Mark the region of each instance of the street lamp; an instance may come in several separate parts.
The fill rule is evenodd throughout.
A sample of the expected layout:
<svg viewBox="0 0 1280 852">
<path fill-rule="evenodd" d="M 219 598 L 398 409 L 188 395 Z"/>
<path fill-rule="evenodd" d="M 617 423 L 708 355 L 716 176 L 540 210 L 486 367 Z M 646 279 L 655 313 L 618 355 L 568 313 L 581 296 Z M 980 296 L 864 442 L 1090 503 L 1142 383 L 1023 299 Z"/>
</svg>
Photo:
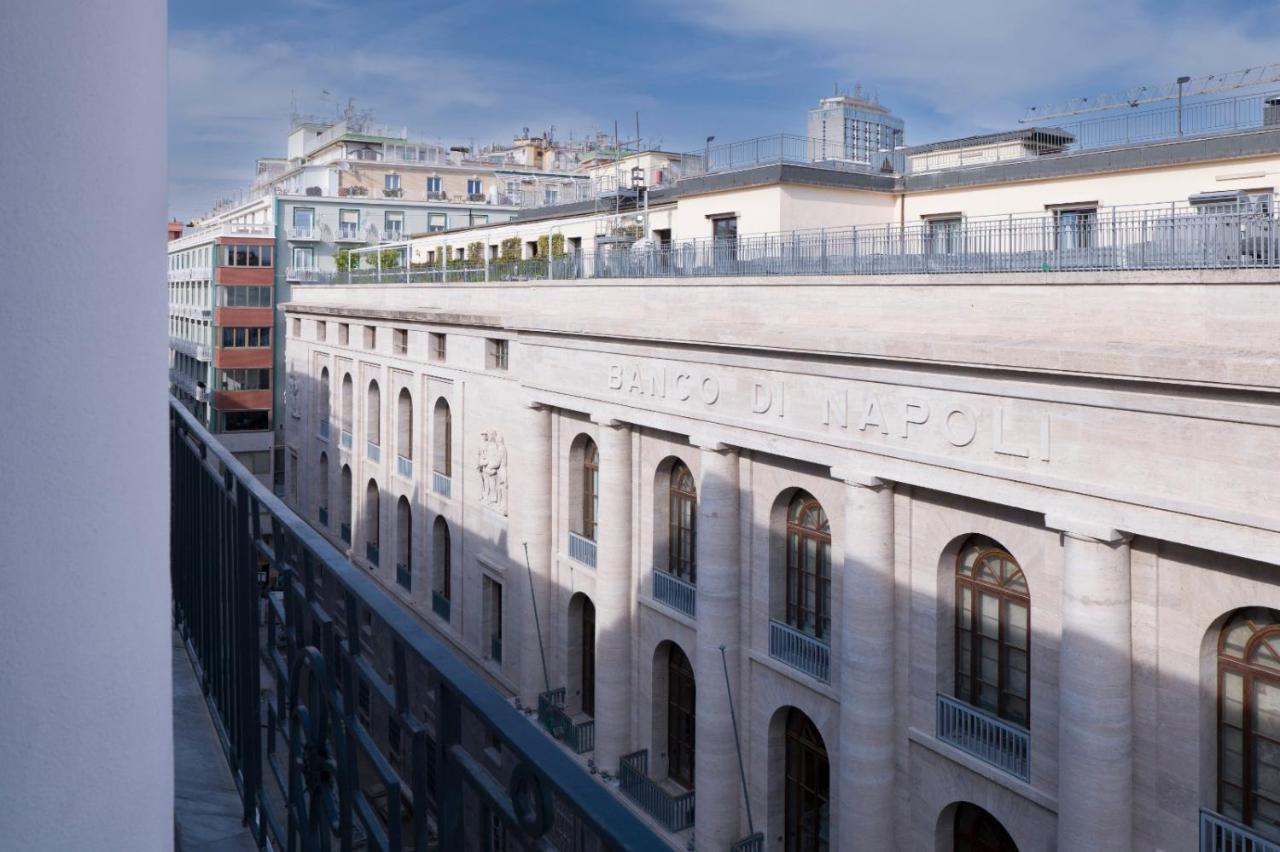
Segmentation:
<svg viewBox="0 0 1280 852">
<path fill-rule="evenodd" d="M 1178 87 L 1177 102 L 1177 134 L 1180 138 L 1183 134 L 1183 86 L 1192 79 L 1188 76 L 1179 76 L 1176 81 Z"/>
</svg>

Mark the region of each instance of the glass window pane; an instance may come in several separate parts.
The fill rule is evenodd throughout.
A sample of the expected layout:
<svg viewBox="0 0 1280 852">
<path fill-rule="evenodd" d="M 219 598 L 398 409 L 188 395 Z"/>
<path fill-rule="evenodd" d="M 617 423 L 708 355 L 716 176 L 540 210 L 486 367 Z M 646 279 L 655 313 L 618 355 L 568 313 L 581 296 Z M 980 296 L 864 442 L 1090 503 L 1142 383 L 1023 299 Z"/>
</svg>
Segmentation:
<svg viewBox="0 0 1280 852">
<path fill-rule="evenodd" d="M 1270 738 L 1280 740 L 1280 684 L 1269 682 L 1260 677 L 1255 677 L 1253 681 L 1254 687 L 1254 732 Z"/>
<path fill-rule="evenodd" d="M 1243 676 L 1233 672 L 1225 672 L 1222 677 L 1221 706 L 1221 716 L 1223 724 L 1239 728 L 1243 726 Z"/>
<path fill-rule="evenodd" d="M 1013 601 L 1005 601 L 1006 613 L 1005 636 L 1007 644 L 1014 648 L 1025 650 L 1028 646 L 1028 635 L 1027 631 L 1028 611 L 1025 604 Z"/>
</svg>

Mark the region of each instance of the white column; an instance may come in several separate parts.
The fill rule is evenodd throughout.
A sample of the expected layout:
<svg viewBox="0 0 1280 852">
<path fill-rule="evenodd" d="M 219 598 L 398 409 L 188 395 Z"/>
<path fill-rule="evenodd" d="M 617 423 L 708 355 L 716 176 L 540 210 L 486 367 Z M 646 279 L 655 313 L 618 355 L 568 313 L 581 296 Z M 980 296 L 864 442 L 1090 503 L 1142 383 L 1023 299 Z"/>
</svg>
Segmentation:
<svg viewBox="0 0 1280 852">
<path fill-rule="evenodd" d="M 725 646 L 730 683 L 741 719 L 739 602 L 742 574 L 739 552 L 739 453 L 708 442 L 700 451 L 701 477 L 697 491 L 696 556 L 696 618 L 695 677 L 696 681 L 695 746 L 696 835 L 699 849 L 724 850 L 742 837 L 739 814 L 742 797 L 741 778 L 720 647 Z"/>
<path fill-rule="evenodd" d="M 550 409 L 528 406 L 521 409 L 513 450 L 508 456 L 513 469 L 506 499 L 511 531 L 509 550 L 515 565 L 512 588 L 514 609 L 519 618 L 519 629 L 513 632 L 521 638 L 517 661 L 520 698 L 527 705 L 536 707 L 537 695 L 547 689 L 543 666 L 544 655 L 549 651 L 549 627 L 551 544 L 551 479 L 552 475 L 551 414 Z M 526 568 L 526 543 L 529 556 Z"/>
<path fill-rule="evenodd" d="M 894 605 L 895 599 L 893 497 L 893 485 L 872 477 L 836 474 L 846 482 L 844 509 L 844 551 L 841 600 L 834 616 L 839 637 L 841 702 L 838 783 L 837 844 L 840 848 L 894 849 Z"/>
<path fill-rule="evenodd" d="M 0 147 L 5 153 L 0 255 L 5 303 L 0 313 L 0 449 L 0 649 L 0 845 L 12 849 L 171 849 L 174 835 L 168 483 L 165 195 L 166 4 L 157 0 L 120 0 L 112 3 L 0 2 L 0 80 Z"/>
<path fill-rule="evenodd" d="M 1132 715 L 1130 561 L 1126 538 L 1114 531 L 1089 528 L 1087 533 L 1065 531 L 1059 706 L 1058 852 L 1098 852 L 1130 846 L 1132 801 Z"/>
<path fill-rule="evenodd" d="M 616 775 L 620 757 L 630 751 L 631 685 L 631 588 L 632 434 L 629 426 L 611 423 L 599 426 L 599 521 L 597 559 L 596 646 L 596 745 L 594 759 L 602 770 Z"/>
</svg>

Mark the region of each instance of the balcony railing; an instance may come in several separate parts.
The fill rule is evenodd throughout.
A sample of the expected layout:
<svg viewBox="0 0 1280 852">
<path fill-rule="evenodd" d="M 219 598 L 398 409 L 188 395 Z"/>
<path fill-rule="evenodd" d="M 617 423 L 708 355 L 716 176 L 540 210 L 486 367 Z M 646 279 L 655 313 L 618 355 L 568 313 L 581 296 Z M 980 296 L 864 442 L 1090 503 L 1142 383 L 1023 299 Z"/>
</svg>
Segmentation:
<svg viewBox="0 0 1280 852">
<path fill-rule="evenodd" d="M 371 441 L 367 441 L 367 459 L 376 463 L 380 463 L 381 456 L 380 447 L 378 443 Z"/>
<path fill-rule="evenodd" d="M 1280 852 L 1280 843 L 1266 839 L 1251 829 L 1210 810 L 1202 809 L 1200 813 L 1199 827 L 1200 837 L 1199 852 Z"/>
<path fill-rule="evenodd" d="M 695 617 L 696 609 L 696 586 L 666 571 L 655 569 L 653 573 L 653 593 L 654 599 L 690 617 Z"/>
<path fill-rule="evenodd" d="M 580 754 L 594 750 L 594 719 L 589 719 L 576 723 L 565 710 L 565 688 L 561 687 L 540 694 L 538 702 L 538 720 L 553 737 L 564 742 L 575 753 Z"/>
<path fill-rule="evenodd" d="M 318 435 L 321 439 L 328 440 L 330 436 L 331 425 L 329 420 L 325 419 L 320 419 L 318 426 Z"/>
<path fill-rule="evenodd" d="M 286 267 L 286 280 L 291 282 L 308 283 L 317 283 L 323 281 L 328 276 L 319 269 L 315 267 L 291 267 Z"/>
<path fill-rule="evenodd" d="M 764 835 L 760 831 L 737 842 L 730 847 L 730 852 L 764 852 Z"/>
<path fill-rule="evenodd" d="M 363 230 L 358 227 L 340 226 L 334 238 L 334 242 L 343 242 L 360 243 L 367 242 L 367 236 Z"/>
<path fill-rule="evenodd" d="M 597 542 L 570 530 L 568 538 L 568 548 L 570 558 L 586 566 L 595 568 L 597 563 Z"/>
<path fill-rule="evenodd" d="M 375 566 L 379 565 L 379 545 L 373 542 L 366 542 L 366 557 L 368 562 Z"/>
<path fill-rule="evenodd" d="M 680 794 L 674 795 L 648 777 L 648 750 L 642 750 L 620 757 L 619 778 L 621 791 L 636 803 L 669 831 L 675 833 L 694 826 L 694 791 L 690 790 Z"/>
<path fill-rule="evenodd" d="M 315 227 L 293 226 L 288 229 L 288 239 L 292 241 L 303 242 L 311 242 L 320 240 L 320 233 L 319 229 Z"/>
<path fill-rule="evenodd" d="M 221 446 L 179 404 L 171 403 L 171 581 L 176 625 L 201 682 L 243 804 L 243 822 L 259 848 L 416 848 L 470 849 L 480 841 L 467 815 L 488 811 L 520 848 L 541 848 L 559 837 L 583 837 L 590 848 L 638 850 L 660 848 L 662 840 L 572 758 L 537 730 L 465 660 L 416 621 L 374 578 L 356 569 Z M 480 750 L 487 744 L 463 736 L 469 730 L 485 730 L 501 744 L 504 766 L 493 766 Z M 257 576 L 262 561 L 279 591 L 263 601 Z M 394 743 L 386 736 L 391 721 L 400 735 Z"/>
<path fill-rule="evenodd" d="M 401 562 L 396 562 L 396 582 L 401 586 L 407 590 L 412 590 L 412 574 L 408 565 Z"/>
<path fill-rule="evenodd" d="M 350 522 L 342 522 L 340 525 L 340 537 L 342 541 L 349 545 L 352 543 L 352 532 Z"/>
<path fill-rule="evenodd" d="M 502 641 L 500 637 L 491 637 L 490 646 L 490 659 L 495 662 L 501 664 L 502 660 Z"/>
<path fill-rule="evenodd" d="M 433 471 L 432 478 L 432 489 L 435 494 L 448 498 L 451 496 L 451 481 L 450 477 L 437 471 Z"/>
<path fill-rule="evenodd" d="M 432 596 L 432 608 L 434 613 L 446 622 L 450 622 L 450 615 L 451 603 L 450 598 L 446 596 L 439 591 L 433 591 Z"/>
<path fill-rule="evenodd" d="M 207 362 L 211 360 L 211 350 L 208 344 L 194 342 L 183 338 L 171 335 L 169 339 L 170 343 L 170 348 L 187 355 L 197 360 Z"/>
<path fill-rule="evenodd" d="M 397 455 L 397 473 L 402 477 L 408 479 L 413 479 L 414 466 L 412 460 L 403 456 Z"/>
<path fill-rule="evenodd" d="M 1024 781 L 1029 781 L 1029 763 L 1030 751 L 1028 730 L 999 718 L 967 703 L 938 693 L 936 708 L 936 732 L 938 738 Z"/>
<path fill-rule="evenodd" d="M 771 620 L 769 624 L 769 650 L 770 656 L 824 682 L 830 682 L 830 646 L 825 642 L 782 622 Z"/>
<path fill-rule="evenodd" d="M 321 526 L 327 528 L 329 523 L 328 506 L 320 506 L 318 509 L 318 520 Z"/>
<path fill-rule="evenodd" d="M 353 437 L 351 432 L 345 429 L 340 431 L 340 444 L 341 448 L 350 450 L 353 445 Z"/>
</svg>

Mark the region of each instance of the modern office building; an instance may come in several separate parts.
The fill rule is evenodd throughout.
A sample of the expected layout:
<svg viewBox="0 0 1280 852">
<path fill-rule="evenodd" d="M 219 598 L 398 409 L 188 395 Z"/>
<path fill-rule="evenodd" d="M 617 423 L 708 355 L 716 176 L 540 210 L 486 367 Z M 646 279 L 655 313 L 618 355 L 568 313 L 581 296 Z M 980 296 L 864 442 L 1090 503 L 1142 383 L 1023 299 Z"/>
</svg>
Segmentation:
<svg viewBox="0 0 1280 852">
<path fill-rule="evenodd" d="M 371 284 L 346 278 L 295 285 L 285 315 L 287 502 L 558 739 L 676 847 L 712 850 L 1264 850 L 1280 842 L 1270 732 L 1280 680 L 1270 647 L 1280 633 L 1280 422 L 1277 409 L 1279 226 L 1272 199 L 1280 178 L 1280 129 L 1258 120 L 1195 135 L 1094 148 L 1072 127 L 966 164 L 893 174 L 778 158 L 687 176 L 614 216 L 578 204 L 400 243 L 420 262 L 446 245 L 564 238 L 562 262 L 509 269 L 487 262 L 452 280 L 426 274 Z M 600 222 L 636 232 L 625 248 L 598 239 Z M 932 151 L 988 150 L 1007 141 L 979 138 Z M 373 650 L 373 674 L 392 663 Z"/>
</svg>

